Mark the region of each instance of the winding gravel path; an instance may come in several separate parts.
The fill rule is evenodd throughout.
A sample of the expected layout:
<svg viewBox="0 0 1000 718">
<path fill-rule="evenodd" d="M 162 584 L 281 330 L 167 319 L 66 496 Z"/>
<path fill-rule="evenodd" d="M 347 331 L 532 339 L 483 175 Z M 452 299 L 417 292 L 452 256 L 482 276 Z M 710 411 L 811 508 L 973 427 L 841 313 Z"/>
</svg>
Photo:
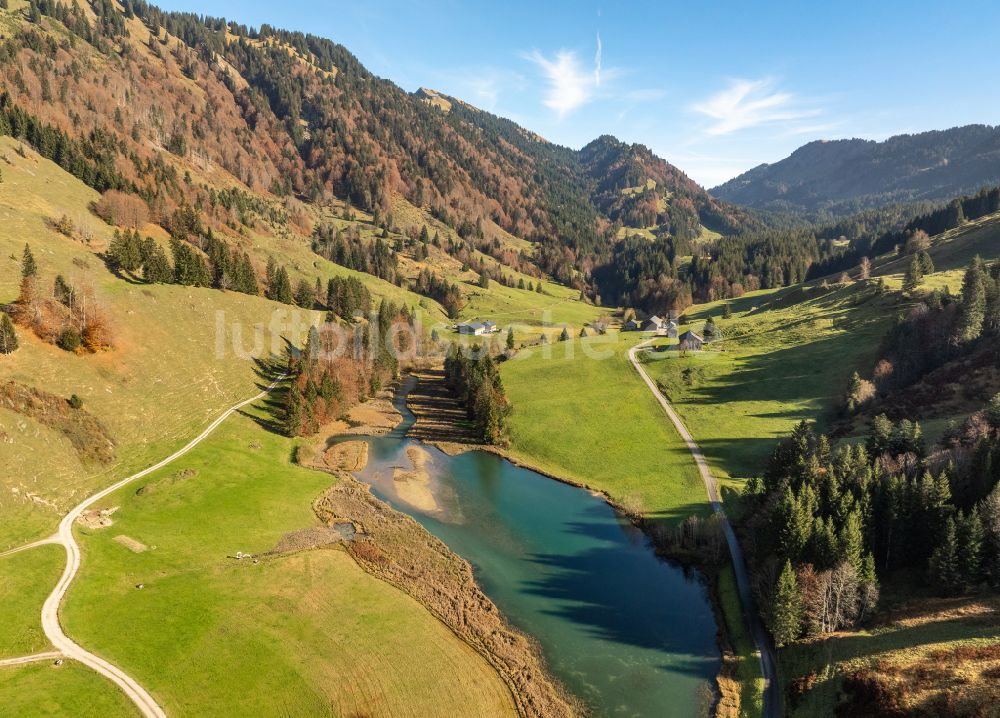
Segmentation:
<svg viewBox="0 0 1000 718">
<path fill-rule="evenodd" d="M 266 396 L 285 376 L 281 376 L 261 392 L 231 407 L 213 421 L 205 430 L 183 447 L 154 465 L 121 480 L 82 501 L 63 518 L 55 536 L 28 544 L 0 555 L 5 555 L 48 543 L 62 544 L 67 550 L 67 564 L 59 581 L 42 606 L 41 620 L 44 632 L 57 651 L 4 660 L 0 665 L 12 665 L 62 656 L 76 660 L 111 680 L 133 701 L 146 718 L 165 718 L 166 714 L 151 695 L 133 678 L 109 662 L 82 648 L 64 633 L 59 621 L 59 607 L 80 566 L 80 550 L 73 534 L 73 524 L 87 507 L 116 491 L 122 487 L 163 467 L 187 453 L 205 439 L 226 419 L 241 408 Z"/>
<path fill-rule="evenodd" d="M 637 352 L 652 343 L 652 338 L 631 348 L 628 352 L 629 359 L 683 439 L 694 459 L 706 489 L 713 511 L 722 518 L 727 542 L 732 559 L 737 588 L 743 608 L 744 616 L 750 626 L 750 631 L 759 653 L 761 670 L 765 683 L 763 713 L 766 718 L 777 718 L 780 714 L 777 675 L 777 660 L 770 639 L 755 610 L 746 564 L 739 542 L 725 514 L 719 496 L 718 485 L 701 450 L 681 419 L 637 359 Z"/>
</svg>

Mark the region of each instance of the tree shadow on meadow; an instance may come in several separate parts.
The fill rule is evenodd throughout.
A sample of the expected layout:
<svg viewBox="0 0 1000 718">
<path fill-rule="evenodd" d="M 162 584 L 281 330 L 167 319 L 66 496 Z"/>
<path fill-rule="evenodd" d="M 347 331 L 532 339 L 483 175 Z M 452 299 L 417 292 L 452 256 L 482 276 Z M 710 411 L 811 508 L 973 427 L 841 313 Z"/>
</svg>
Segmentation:
<svg viewBox="0 0 1000 718">
<path fill-rule="evenodd" d="M 281 422 L 284 415 L 284 408 L 287 392 L 287 382 L 282 382 L 273 388 L 266 396 L 254 403 L 238 410 L 239 414 L 250 419 L 270 433 L 284 435 Z M 287 367 L 284 357 L 273 354 L 267 357 L 252 359 L 256 378 L 255 385 L 259 391 L 265 391 L 286 372 Z"/>
<path fill-rule="evenodd" d="M 884 627 L 870 633 L 857 632 L 837 634 L 827 637 L 795 644 L 782 650 L 782 665 L 795 666 L 803 673 L 845 660 L 869 658 L 879 654 L 922 647 L 932 644 L 971 639 L 1000 639 L 1000 610 L 993 611 L 927 621 L 919 625 Z"/>
</svg>

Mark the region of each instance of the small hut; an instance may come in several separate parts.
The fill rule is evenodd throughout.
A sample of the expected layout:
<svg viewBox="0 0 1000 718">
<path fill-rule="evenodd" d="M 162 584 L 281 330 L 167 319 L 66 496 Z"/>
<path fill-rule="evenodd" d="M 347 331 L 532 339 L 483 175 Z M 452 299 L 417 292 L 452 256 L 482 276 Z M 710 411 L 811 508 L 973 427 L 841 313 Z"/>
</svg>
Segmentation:
<svg viewBox="0 0 1000 718">
<path fill-rule="evenodd" d="M 702 349 L 704 341 L 702 337 L 690 330 L 688 330 L 679 336 L 679 350 L 684 351 L 699 351 Z"/>
</svg>

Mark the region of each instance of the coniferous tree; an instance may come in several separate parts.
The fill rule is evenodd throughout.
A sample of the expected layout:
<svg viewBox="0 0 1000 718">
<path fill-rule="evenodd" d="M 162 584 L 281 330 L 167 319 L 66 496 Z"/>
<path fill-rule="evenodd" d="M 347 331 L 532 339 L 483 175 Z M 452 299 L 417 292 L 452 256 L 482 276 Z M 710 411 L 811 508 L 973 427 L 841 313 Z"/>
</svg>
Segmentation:
<svg viewBox="0 0 1000 718">
<path fill-rule="evenodd" d="M 941 588 L 946 592 L 954 592 L 959 585 L 960 575 L 957 532 L 954 519 L 949 517 L 946 522 L 944 531 L 939 544 L 934 550 L 930 557 L 928 568 L 930 578 L 935 585 Z"/>
<path fill-rule="evenodd" d="M 797 639 L 801 632 L 801 616 L 802 612 L 801 599 L 794 570 L 790 561 L 786 560 L 784 567 L 779 577 L 773 603 L 771 629 L 776 645 L 782 647 L 791 643 Z"/>
<path fill-rule="evenodd" d="M 308 282 L 304 279 L 300 279 L 297 285 L 294 297 L 295 303 L 300 307 L 306 309 L 311 309 L 315 300 L 313 291 Z"/>
<path fill-rule="evenodd" d="M 903 278 L 902 291 L 907 294 L 912 294 L 919 286 L 922 278 L 920 268 L 920 261 L 915 254 L 911 259 Z"/>
<path fill-rule="evenodd" d="M 963 341 L 973 341 L 981 335 L 985 315 L 986 303 L 986 297 L 983 272 L 980 259 L 976 257 L 967 269 L 963 280 L 960 329 L 960 336 Z"/>
<path fill-rule="evenodd" d="M 570 337 L 567 326 L 566 328 L 565 326 L 560 334 L 559 339 L 561 341 L 565 341 L 569 340 Z"/>
<path fill-rule="evenodd" d="M 173 281 L 174 272 L 164 250 L 151 237 L 147 237 L 141 244 L 140 253 L 144 279 L 151 283 L 169 283 Z"/>
<path fill-rule="evenodd" d="M 981 503 L 979 509 L 983 524 L 984 534 L 983 571 L 988 582 L 995 588 L 1000 587 L 1000 484 L 999 482 Z"/>
<path fill-rule="evenodd" d="M 513 327 L 509 327 L 507 334 L 506 341 L 506 348 L 511 351 L 514 347 L 515 343 Z"/>
<path fill-rule="evenodd" d="M 0 312 L 0 354 L 10 354 L 17 350 L 19 345 L 15 328 L 9 315 L 4 312 Z"/>
<path fill-rule="evenodd" d="M 863 620 L 875 612 L 877 607 L 880 591 L 876 573 L 874 556 L 870 553 L 866 553 L 859 574 L 859 620 Z"/>
<path fill-rule="evenodd" d="M 918 262 L 921 277 L 934 272 L 934 265 L 932 259 L 927 251 L 922 250 L 916 254 Z"/>
<path fill-rule="evenodd" d="M 21 274 L 22 280 L 31 277 L 37 276 L 38 271 L 37 264 L 29 245 L 26 243 L 23 251 L 21 263 Z"/>
<path fill-rule="evenodd" d="M 860 516 L 856 510 L 851 510 L 845 522 L 839 540 L 840 556 L 852 564 L 860 576 L 862 572 L 864 556 L 864 540 Z"/>
<path fill-rule="evenodd" d="M 298 436 L 302 429 L 304 417 L 304 398 L 301 391 L 298 386 L 297 382 L 293 381 L 288 391 L 283 422 L 285 433 L 289 436 Z"/>
<path fill-rule="evenodd" d="M 957 528 L 958 562 L 958 572 L 962 589 L 967 591 L 980 584 L 983 578 L 982 565 L 982 556 L 984 540 L 984 528 L 978 510 L 973 508 L 964 516 L 960 516 Z"/>
<path fill-rule="evenodd" d="M 53 292 L 54 298 L 65 306 L 72 306 L 74 297 L 74 290 L 66 281 L 62 275 L 57 275 L 54 281 Z"/>
<path fill-rule="evenodd" d="M 294 299 L 292 289 L 287 269 L 283 266 L 276 266 L 272 275 L 272 280 L 269 284 L 268 296 L 274 300 L 286 304 L 294 304 Z"/>
</svg>

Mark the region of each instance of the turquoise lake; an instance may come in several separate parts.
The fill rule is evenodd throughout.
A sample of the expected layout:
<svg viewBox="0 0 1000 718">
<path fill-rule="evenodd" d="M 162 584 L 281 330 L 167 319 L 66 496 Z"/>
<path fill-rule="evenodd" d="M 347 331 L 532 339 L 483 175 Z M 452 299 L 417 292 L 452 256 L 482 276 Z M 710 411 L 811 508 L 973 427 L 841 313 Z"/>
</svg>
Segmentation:
<svg viewBox="0 0 1000 718">
<path fill-rule="evenodd" d="M 357 476 L 371 485 L 377 496 L 413 517 L 471 564 L 482 588 L 512 624 L 539 641 L 551 672 L 588 705 L 595 716 L 693 716 L 706 714 L 712 703 L 715 677 L 721 662 L 714 619 L 706 589 L 698 574 L 656 557 L 647 538 L 601 499 L 588 491 L 558 482 L 486 452 L 470 452 L 453 457 L 404 436 L 414 420 L 401 395 L 395 402 L 405 421 L 391 434 L 369 439 L 369 463 Z M 411 468 L 405 449 L 415 443 L 429 454 L 430 487 L 438 507 L 430 511 L 416 509 L 397 494 L 392 476 L 395 467 Z"/>
</svg>

